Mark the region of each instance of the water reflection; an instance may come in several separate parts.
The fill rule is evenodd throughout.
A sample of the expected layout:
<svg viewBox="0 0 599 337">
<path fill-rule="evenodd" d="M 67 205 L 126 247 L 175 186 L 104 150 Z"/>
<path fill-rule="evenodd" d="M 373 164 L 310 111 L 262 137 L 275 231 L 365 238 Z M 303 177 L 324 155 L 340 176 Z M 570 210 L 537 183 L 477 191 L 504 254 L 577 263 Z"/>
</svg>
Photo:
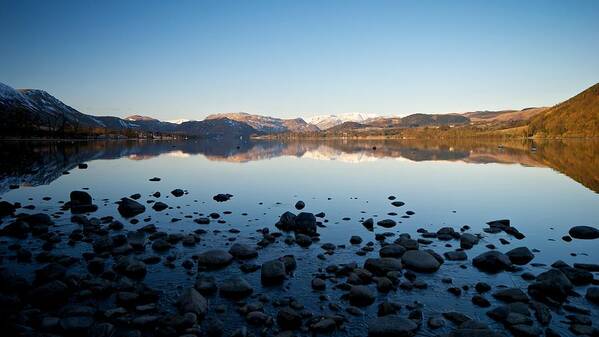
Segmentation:
<svg viewBox="0 0 599 337">
<path fill-rule="evenodd" d="M 114 141 L 92 142 L 75 141 L 37 142 L 0 142 L 0 192 L 5 193 L 11 185 L 32 186 L 48 184 L 81 163 L 99 159 L 116 159 L 125 157 L 134 160 L 144 160 L 163 155 L 183 157 L 201 154 L 210 160 L 242 163 L 252 161 L 287 156 L 320 160 L 332 160 L 356 163 L 395 158 L 413 161 L 459 161 L 469 163 L 488 163 L 519 164 L 524 166 L 549 167 L 566 175 L 595 192 L 599 192 L 599 142 L 574 140 L 537 142 L 523 141 L 459 140 L 413 140 L 391 141 L 340 140 L 318 141 L 247 141 L 231 140 L 209 141 Z"/>
</svg>

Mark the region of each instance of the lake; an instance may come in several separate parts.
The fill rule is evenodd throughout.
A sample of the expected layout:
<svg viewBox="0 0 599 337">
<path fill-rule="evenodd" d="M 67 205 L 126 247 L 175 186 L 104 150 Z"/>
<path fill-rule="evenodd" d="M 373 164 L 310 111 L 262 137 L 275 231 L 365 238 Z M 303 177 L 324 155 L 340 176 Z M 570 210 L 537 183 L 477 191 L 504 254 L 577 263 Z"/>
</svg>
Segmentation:
<svg viewBox="0 0 599 337">
<path fill-rule="evenodd" d="M 377 316 L 378 305 L 386 300 L 400 303 L 402 315 L 423 312 L 422 336 L 451 332 L 452 322 L 435 330 L 427 324 L 428 319 L 452 310 L 503 328 L 484 314 L 487 310 L 471 303 L 476 282 L 486 282 L 499 289 L 503 286 L 525 289 L 533 282 L 519 276 L 527 272 L 538 275 L 559 259 L 567 263 L 599 263 L 599 240 L 562 240 L 573 226 L 599 226 L 599 143 L 590 141 L 513 141 L 433 140 L 375 141 L 349 140 L 268 141 L 264 140 L 113 141 L 93 142 L 74 141 L 50 142 L 5 141 L 1 143 L 0 186 L 1 200 L 21 204 L 16 213 L 44 213 L 52 215 L 54 238 L 29 236 L 26 240 L 3 235 L 0 247 L 3 268 L 31 280 L 48 259 L 35 259 L 37 253 L 64 254 L 81 260 L 68 265 L 68 272 L 92 277 L 84 260 L 100 257 L 105 271 L 113 264 L 115 253 L 93 252 L 92 243 L 100 237 L 118 235 L 153 224 L 159 233 L 188 235 L 195 232 L 196 245 L 184 245 L 174 236 L 170 250 L 154 251 L 148 242 L 145 250 L 132 254 L 141 260 L 158 255 L 160 263 L 148 259 L 144 284 L 161 291 L 157 312 L 173 312 L 179 292 L 193 285 L 197 276 L 197 254 L 211 248 L 226 249 L 236 242 L 259 248 L 257 258 L 244 263 L 258 265 L 289 254 L 294 255 L 297 266 L 280 286 L 262 286 L 260 271 L 243 272 L 237 260 L 223 269 L 201 272 L 216 279 L 217 284 L 233 276 L 243 276 L 253 288 L 253 295 L 244 300 L 257 306 L 273 320 L 280 306 L 289 305 L 314 317 L 341 315 L 346 319 L 333 333 L 340 336 L 366 336 L 369 320 Z M 427 289 L 410 288 L 408 283 L 389 292 L 377 291 L 376 283 L 369 285 L 376 302 L 349 313 L 345 277 L 326 270 L 329 265 L 355 262 L 361 267 L 366 259 L 376 257 L 383 241 L 392 242 L 405 232 L 419 241 L 421 249 L 431 249 L 440 254 L 460 248 L 460 240 L 425 239 L 421 233 L 438 231 L 441 227 L 453 227 L 459 236 L 460 230 L 481 235 L 480 242 L 466 252 L 468 261 L 445 261 L 436 273 L 415 273 Z M 260 316 L 245 319 L 247 307 L 216 295 L 206 295 L 210 305 L 206 325 L 222 323 L 226 334 L 246 325 L 255 333 L 272 323 L 250 324 Z M 306 248 L 284 241 L 291 233 L 281 232 L 274 225 L 286 211 L 319 213 L 319 241 Z M 534 251 L 534 260 L 510 272 L 484 273 L 472 266 L 472 258 L 488 250 L 491 244 L 503 253 L 517 247 L 527 247 Z M 104 230 L 87 234 L 63 206 L 72 190 L 89 192 L 98 208 L 86 218 L 114 217 L 96 224 Z M 118 213 L 116 201 L 139 193 L 138 202 L 147 207 L 143 213 L 127 219 Z M 505 232 L 489 233 L 487 222 L 505 218 L 526 237 L 519 239 Z M 590 309 L 592 319 L 599 319 L 599 307 L 585 300 L 586 283 L 574 289 L 584 296 L 567 298 L 573 306 Z M 573 334 L 564 317 L 572 313 L 561 309 L 553 312 L 552 328 L 563 335 Z M 82 301 L 102 312 L 115 307 L 113 297 L 97 299 L 88 294 Z M 311 290 L 311 280 L 316 277 L 326 280 L 326 291 Z M 20 248 L 34 253 L 32 261 L 14 258 Z M 393 219 L 397 225 L 387 228 L 376 224 L 380 219 Z M 218 194 L 232 194 L 230 201 L 218 202 L 212 198 Z M 157 200 L 169 206 L 160 212 L 151 208 Z M 194 220 L 214 214 L 209 224 L 199 224 Z M 374 219 L 374 230 L 370 230 L 361 223 L 368 218 Z M 106 227 L 114 219 L 125 225 L 123 229 Z M 350 245 L 350 236 L 361 236 L 363 243 Z M 486 298 L 495 306 L 503 303 L 487 293 Z M 132 319 L 147 313 L 131 312 L 123 315 Z M 179 198 L 170 193 L 177 188 L 185 192 Z M 296 211 L 295 204 L 301 200 L 306 208 Z M 0 227 L 12 223 L 11 217 L 5 217 Z M 459 296 L 447 290 L 453 287 L 461 289 Z M 73 233 L 82 234 L 84 239 L 73 240 Z M 333 243 L 332 248 L 321 249 L 323 243 Z M 391 201 L 406 203 L 396 208 Z"/>
</svg>

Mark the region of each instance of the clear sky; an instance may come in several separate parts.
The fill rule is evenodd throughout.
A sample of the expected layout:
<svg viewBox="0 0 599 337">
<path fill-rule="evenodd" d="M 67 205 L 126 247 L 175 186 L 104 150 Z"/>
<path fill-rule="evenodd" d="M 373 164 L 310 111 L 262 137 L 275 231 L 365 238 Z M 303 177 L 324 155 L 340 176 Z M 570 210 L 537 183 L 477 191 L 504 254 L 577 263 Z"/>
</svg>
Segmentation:
<svg viewBox="0 0 599 337">
<path fill-rule="evenodd" d="M 486 109 L 520 108 L 558 103 L 599 81 L 599 1 L 492 1 L 285 1 L 122 1 L 0 0 L 0 82 L 19 88 L 38 88 L 46 90 L 82 112 L 101 115 L 145 114 L 162 119 L 200 119 L 210 113 L 240 111 L 284 117 L 306 116 L 329 113 L 360 112 L 391 114 L 458 112 Z"/>
</svg>

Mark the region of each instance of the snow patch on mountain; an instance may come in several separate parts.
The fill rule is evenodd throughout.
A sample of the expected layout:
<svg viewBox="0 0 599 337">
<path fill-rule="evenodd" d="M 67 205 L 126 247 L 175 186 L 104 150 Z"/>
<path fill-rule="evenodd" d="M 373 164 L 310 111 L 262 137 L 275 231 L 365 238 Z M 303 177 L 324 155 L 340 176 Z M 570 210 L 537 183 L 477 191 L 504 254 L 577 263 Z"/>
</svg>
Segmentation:
<svg viewBox="0 0 599 337">
<path fill-rule="evenodd" d="M 191 120 L 187 119 L 183 119 L 183 118 L 181 119 L 167 120 L 165 121 L 170 123 L 177 124 L 181 124 L 185 122 L 189 122 Z"/>
<path fill-rule="evenodd" d="M 373 118 L 379 117 L 379 115 L 371 113 L 346 113 L 342 114 L 338 114 L 320 115 L 311 117 L 306 119 L 306 122 L 310 124 L 316 125 L 319 129 L 324 130 L 341 124 L 347 122 L 355 122 L 360 123 Z"/>
</svg>

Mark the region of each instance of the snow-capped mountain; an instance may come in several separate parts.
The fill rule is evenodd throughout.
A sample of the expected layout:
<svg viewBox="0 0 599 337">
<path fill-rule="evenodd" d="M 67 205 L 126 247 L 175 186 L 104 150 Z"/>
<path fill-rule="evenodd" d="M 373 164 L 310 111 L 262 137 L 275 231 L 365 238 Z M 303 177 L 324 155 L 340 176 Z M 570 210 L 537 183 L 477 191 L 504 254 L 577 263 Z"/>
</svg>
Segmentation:
<svg viewBox="0 0 599 337">
<path fill-rule="evenodd" d="M 325 130 L 332 127 L 339 125 L 346 122 L 354 122 L 361 123 L 373 118 L 379 117 L 379 115 L 371 113 L 345 113 L 343 114 L 335 114 L 314 116 L 306 119 L 307 123 L 317 126 L 321 130 Z"/>
</svg>

